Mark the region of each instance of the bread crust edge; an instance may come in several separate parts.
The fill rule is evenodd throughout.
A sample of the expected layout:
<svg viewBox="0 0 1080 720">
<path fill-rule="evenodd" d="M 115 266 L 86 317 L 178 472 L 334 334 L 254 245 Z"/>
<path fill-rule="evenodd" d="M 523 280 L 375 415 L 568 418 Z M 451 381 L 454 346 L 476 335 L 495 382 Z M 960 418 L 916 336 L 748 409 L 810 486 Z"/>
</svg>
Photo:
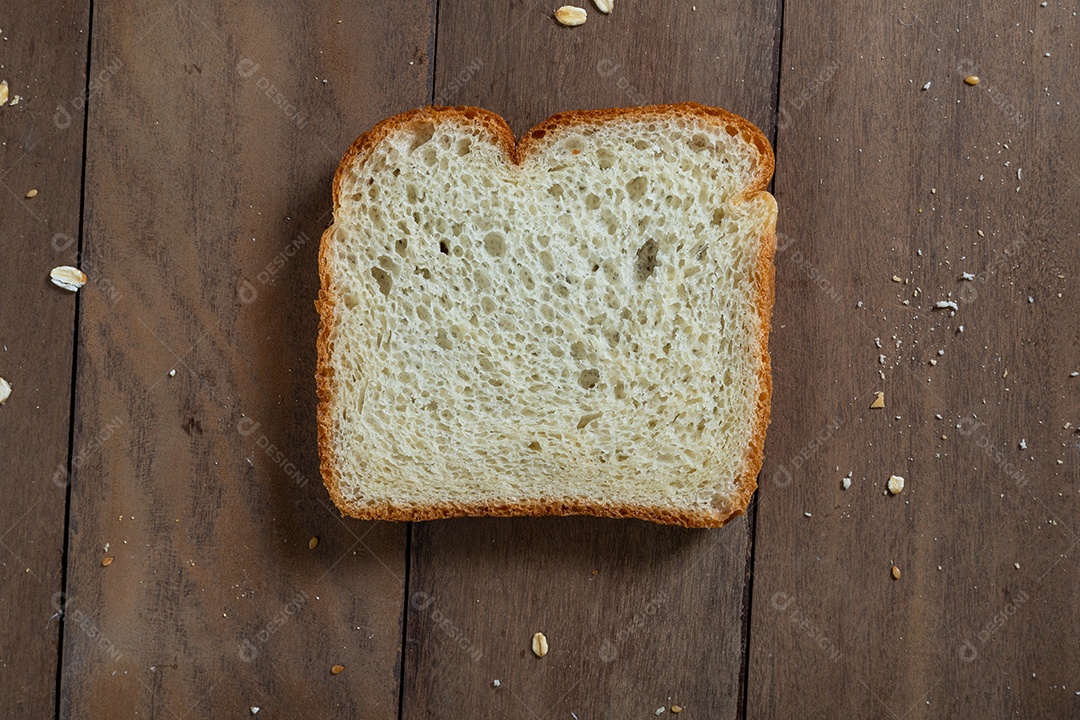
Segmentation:
<svg viewBox="0 0 1080 720">
<path fill-rule="evenodd" d="M 764 134 L 748 120 L 722 109 L 691 103 L 562 112 L 549 117 L 516 139 L 505 119 L 493 112 L 473 106 L 429 106 L 411 110 L 381 121 L 357 138 L 342 157 L 332 181 L 335 220 L 340 202 L 341 181 L 356 161 L 371 152 L 383 139 L 412 122 L 428 120 L 460 120 L 486 127 L 512 164 L 520 164 L 545 134 L 584 124 L 598 124 L 620 119 L 641 119 L 653 116 L 706 116 L 737 129 L 739 135 L 758 149 L 760 160 L 755 178 L 742 193 L 741 200 L 748 201 L 759 195 L 769 195 L 774 209 L 759 242 L 755 306 L 759 319 L 759 392 L 755 407 L 753 428 L 743 470 L 735 481 L 736 491 L 723 504 L 704 511 L 629 504 L 606 505 L 574 499 L 539 499 L 514 502 L 443 503 L 408 505 L 379 501 L 361 504 L 349 503 L 340 492 L 340 480 L 332 452 L 334 425 L 330 414 L 334 383 L 332 362 L 334 321 L 338 295 L 329 267 L 328 252 L 336 227 L 333 222 L 322 235 L 319 254 L 320 291 L 315 306 L 319 316 L 316 371 L 318 442 L 321 477 L 331 497 L 341 514 L 364 520 L 419 521 L 475 516 L 553 516 L 586 515 L 615 518 L 631 518 L 691 528 L 717 528 L 745 513 L 757 486 L 757 476 L 763 463 L 765 434 L 770 421 L 772 385 L 768 345 L 775 294 L 776 203 L 766 190 L 775 170 L 773 149 Z"/>
</svg>

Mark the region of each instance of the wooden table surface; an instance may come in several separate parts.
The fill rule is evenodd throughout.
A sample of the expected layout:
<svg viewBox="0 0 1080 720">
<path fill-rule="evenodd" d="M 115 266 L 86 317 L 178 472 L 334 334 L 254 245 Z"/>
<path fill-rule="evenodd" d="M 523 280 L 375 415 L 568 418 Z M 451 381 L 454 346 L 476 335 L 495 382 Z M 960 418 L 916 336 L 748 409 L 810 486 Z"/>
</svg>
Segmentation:
<svg viewBox="0 0 1080 720">
<path fill-rule="evenodd" d="M 14 388 L 0 412 L 1 715 L 14 718 L 243 718 L 397 718 L 649 718 L 682 709 L 682 718 L 1080 718 L 1080 306 L 1080 23 L 1077 0 L 1011 2 L 618 0 L 614 13 L 565 29 L 538 0 L 258 3 L 199 0 L 65 0 L 0 6 L 0 77 L 11 89 L 0 114 L 0 373 Z M 518 134 L 556 111 L 676 101 L 716 104 L 751 119 L 776 145 L 780 235 L 771 348 L 775 391 L 760 486 L 748 514 L 721 530 L 701 531 L 595 518 L 467 519 L 406 525 L 342 520 L 320 482 L 315 439 L 315 352 L 318 237 L 331 218 L 330 177 L 349 142 L 381 118 L 427 103 L 479 105 L 504 115 Z M 76 296 L 50 285 L 47 273 L 56 265 L 80 265 L 91 280 Z M 544 631 L 552 650 L 540 661 L 528 649 L 533 632 Z M 884 492 L 891 473 L 907 478 L 899 497 Z M 877 391 L 886 393 L 884 410 L 869 409 Z"/>
</svg>

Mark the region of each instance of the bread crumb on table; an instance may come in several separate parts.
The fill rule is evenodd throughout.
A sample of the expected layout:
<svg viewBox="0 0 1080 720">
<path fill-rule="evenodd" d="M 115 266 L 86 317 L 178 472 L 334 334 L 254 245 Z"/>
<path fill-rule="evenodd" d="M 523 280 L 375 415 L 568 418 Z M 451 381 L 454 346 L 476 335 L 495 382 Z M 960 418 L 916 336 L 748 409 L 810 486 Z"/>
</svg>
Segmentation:
<svg viewBox="0 0 1080 720">
<path fill-rule="evenodd" d="M 905 483 L 905 479 L 901 476 L 895 475 L 891 475 L 888 481 L 888 491 L 893 495 L 897 495 L 904 489 Z"/>
<path fill-rule="evenodd" d="M 555 18 L 561 24 L 567 26 L 577 26 L 586 22 L 587 16 L 587 11 L 583 8 L 572 6 L 562 6 L 555 11 Z"/>
<path fill-rule="evenodd" d="M 547 638 L 542 632 L 536 632 L 532 639 L 532 649 L 535 655 L 540 658 L 544 657 L 547 653 L 549 649 Z"/>
</svg>

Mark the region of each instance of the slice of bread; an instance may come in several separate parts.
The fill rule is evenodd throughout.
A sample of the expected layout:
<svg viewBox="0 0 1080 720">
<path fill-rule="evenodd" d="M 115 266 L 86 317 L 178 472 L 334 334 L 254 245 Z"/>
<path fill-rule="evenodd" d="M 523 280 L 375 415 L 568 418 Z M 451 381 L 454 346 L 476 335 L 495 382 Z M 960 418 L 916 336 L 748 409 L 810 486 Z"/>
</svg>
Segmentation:
<svg viewBox="0 0 1080 720">
<path fill-rule="evenodd" d="M 344 156 L 334 180 L 334 221 L 321 240 L 317 387 L 319 442 L 323 479 L 340 511 L 364 519 L 420 520 L 469 515 L 593 514 L 695 526 L 718 526 L 746 509 L 760 468 L 771 390 L 767 344 L 774 293 L 775 199 L 765 191 L 775 165 L 768 141 L 754 125 L 721 109 L 685 104 L 558 114 L 532 129 L 518 143 L 501 117 L 478 108 L 423 108 L 386 120 L 359 138 Z"/>
</svg>

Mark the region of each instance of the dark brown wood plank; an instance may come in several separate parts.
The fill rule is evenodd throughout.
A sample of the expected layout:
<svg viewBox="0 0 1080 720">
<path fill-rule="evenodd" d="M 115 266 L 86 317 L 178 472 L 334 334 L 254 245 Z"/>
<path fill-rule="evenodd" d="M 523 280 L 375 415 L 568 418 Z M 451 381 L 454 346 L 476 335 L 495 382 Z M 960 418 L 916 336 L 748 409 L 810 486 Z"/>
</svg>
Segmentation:
<svg viewBox="0 0 1080 720">
<path fill-rule="evenodd" d="M 580 518 L 468 519 L 413 525 L 404 687 L 404 717 L 634 717 L 651 717 L 656 708 L 679 704 L 698 717 L 733 717 L 739 709 L 744 585 L 749 537 L 745 518 L 719 531 L 691 531 L 638 522 Z M 438 103 L 479 105 L 502 114 L 519 134 L 556 111 L 690 100 L 724 107 L 747 117 L 771 133 L 778 19 L 775 5 L 746 2 L 730 4 L 653 1 L 619 4 L 608 18 L 590 8 L 590 21 L 578 28 L 560 27 L 552 17 L 553 6 L 533 2 L 441 3 L 435 88 Z M 529 641 L 537 630 L 546 633 L 551 651 L 542 661 L 533 656 Z"/>
<path fill-rule="evenodd" d="M 777 178 L 781 239 L 773 344 L 775 399 L 758 504 L 747 717 L 1074 717 L 1080 712 L 1080 666 L 1078 436 L 1065 426 L 1080 424 L 1077 305 L 1080 210 L 1080 55 L 1076 3 L 887 3 L 827 4 L 788 0 L 785 9 Z M 907 478 L 902 495 L 882 494 L 892 473 Z M 869 410 L 874 391 L 885 391 L 885 410 Z M 936 301 L 957 301 L 957 312 L 931 309 Z M 841 490 L 841 477 L 853 473 L 852 489 Z"/>
<path fill-rule="evenodd" d="M 50 284 L 49 272 L 56 265 L 78 265 L 80 190 L 84 135 L 82 100 L 86 85 L 88 3 L 66 2 L 40 7 L 30 3 L 6 3 L 0 6 L 0 36 L 3 40 L 0 80 L 9 83 L 7 104 L 0 106 L 0 195 L 4 209 L 0 243 L 0 375 L 13 386 L 11 397 L 0 408 L 0 456 L 4 461 L 0 515 L 0 614 L 4 619 L 3 651 L 0 657 L 0 697 L 7 717 L 51 717 L 55 711 L 59 621 L 54 617 L 54 596 L 61 590 L 69 445 L 76 297 Z"/>
<path fill-rule="evenodd" d="M 90 102 L 84 252 L 116 294 L 87 293 L 81 319 L 76 417 L 76 446 L 116 428 L 74 475 L 61 714 L 66 717 L 241 717 L 257 706 L 265 717 L 397 717 L 406 534 L 403 525 L 343 523 L 320 483 L 316 450 L 314 380 L 318 241 L 330 218 L 330 180 L 339 158 L 355 136 L 382 117 L 422 103 L 430 92 L 428 50 L 434 26 L 434 4 L 421 0 L 382 5 L 317 2 L 287 8 L 188 0 L 152 3 L 100 0 L 94 4 L 93 76 L 116 64 L 107 89 Z"/>
</svg>

